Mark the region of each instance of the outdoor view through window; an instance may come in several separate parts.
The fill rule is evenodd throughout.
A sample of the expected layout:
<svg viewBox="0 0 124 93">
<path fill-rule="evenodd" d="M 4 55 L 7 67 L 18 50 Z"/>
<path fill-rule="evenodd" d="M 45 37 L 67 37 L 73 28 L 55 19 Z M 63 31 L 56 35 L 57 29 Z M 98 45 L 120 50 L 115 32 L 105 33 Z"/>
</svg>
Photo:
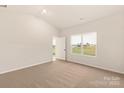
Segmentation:
<svg viewBox="0 0 124 93">
<path fill-rule="evenodd" d="M 87 33 L 76 35 L 71 36 L 71 45 L 72 53 L 75 54 L 80 54 L 92 56 L 96 56 L 96 52 L 97 38 L 97 33 L 95 32 L 89 32 L 91 33 Z"/>
<path fill-rule="evenodd" d="M 81 54 L 81 35 L 75 35 L 71 37 L 71 41 L 72 53 Z"/>
</svg>

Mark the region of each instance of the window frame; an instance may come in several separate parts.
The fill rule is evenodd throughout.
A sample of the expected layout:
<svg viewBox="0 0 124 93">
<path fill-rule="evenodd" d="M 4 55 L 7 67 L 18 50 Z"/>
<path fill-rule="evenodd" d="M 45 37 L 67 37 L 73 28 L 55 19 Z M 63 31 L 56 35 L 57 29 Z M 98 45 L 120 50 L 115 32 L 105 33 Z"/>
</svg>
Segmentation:
<svg viewBox="0 0 124 93">
<path fill-rule="evenodd" d="M 72 39 L 72 36 L 76 36 L 80 35 L 81 37 L 81 44 L 80 42 L 81 46 L 82 49 L 82 34 L 74 34 L 76 35 L 71 35 L 70 38 L 70 45 L 71 51 L 71 55 L 78 55 L 78 56 L 82 55 L 82 50 L 81 48 L 81 53 L 73 53 L 72 48 L 72 41 L 71 43 Z"/>
<path fill-rule="evenodd" d="M 83 56 L 90 57 L 97 57 L 97 32 L 86 32 L 82 34 L 82 36 L 83 37 L 83 35 L 89 33 L 96 33 L 96 44 L 95 48 L 96 48 L 95 52 L 95 56 L 89 55 L 87 55 L 83 53 L 82 52 Z M 83 43 L 82 43 L 82 48 L 83 47 Z M 82 39 L 82 41 L 83 42 L 83 38 Z M 85 49 L 81 49 L 83 50 Z"/>
<path fill-rule="evenodd" d="M 89 57 L 97 57 L 97 39 L 98 35 L 97 37 L 97 32 L 87 32 L 83 33 L 77 34 L 72 34 L 70 37 L 70 44 L 71 52 L 70 50 L 71 54 L 71 55 L 75 55 Z M 83 35 L 86 34 L 89 33 L 96 33 L 96 44 L 95 49 L 96 47 L 95 54 L 94 56 L 90 55 L 88 55 L 84 54 L 83 43 Z M 81 35 L 81 53 L 77 54 L 79 53 L 73 53 L 72 50 L 72 45 L 71 40 L 72 42 L 72 36 L 76 36 L 77 35 Z"/>
</svg>

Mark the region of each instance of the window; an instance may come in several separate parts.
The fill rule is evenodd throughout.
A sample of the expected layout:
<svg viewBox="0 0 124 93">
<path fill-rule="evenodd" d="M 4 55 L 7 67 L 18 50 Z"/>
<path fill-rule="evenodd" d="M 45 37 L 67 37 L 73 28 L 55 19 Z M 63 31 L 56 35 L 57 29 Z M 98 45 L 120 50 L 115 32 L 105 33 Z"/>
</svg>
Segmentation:
<svg viewBox="0 0 124 93">
<path fill-rule="evenodd" d="M 83 54 L 86 55 L 92 56 L 96 56 L 96 47 L 97 37 L 96 39 L 97 35 L 96 32 L 93 32 L 89 33 L 83 34 Z"/>
<path fill-rule="evenodd" d="M 71 36 L 71 45 L 72 53 L 79 54 L 81 54 L 81 35 L 73 35 L 75 36 Z"/>
<path fill-rule="evenodd" d="M 89 32 L 91 33 L 86 33 L 78 35 L 75 35 L 71 36 L 71 50 L 73 51 L 70 51 L 74 54 L 78 54 L 83 55 L 81 54 L 91 56 L 96 56 L 96 51 L 97 37 L 97 33 L 95 32 Z"/>
</svg>

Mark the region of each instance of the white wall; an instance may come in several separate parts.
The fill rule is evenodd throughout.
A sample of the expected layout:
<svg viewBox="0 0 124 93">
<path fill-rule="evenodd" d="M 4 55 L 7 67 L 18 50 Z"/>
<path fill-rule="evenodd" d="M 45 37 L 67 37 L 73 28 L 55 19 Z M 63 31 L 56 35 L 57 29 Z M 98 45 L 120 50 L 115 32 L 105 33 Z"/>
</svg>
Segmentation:
<svg viewBox="0 0 124 93">
<path fill-rule="evenodd" d="M 42 64 L 40 63 L 48 62 L 52 60 L 52 37 L 58 35 L 58 30 L 53 27 L 39 18 L 34 16 L 24 14 L 20 14 L 12 12 L 4 11 L 4 12 L 0 10 L 0 74 L 6 72 L 13 70 L 22 68 L 37 64 Z M 124 73 L 124 41 L 123 43 L 124 37 L 124 14 L 119 14 L 111 16 L 110 16 L 96 21 L 87 23 L 88 24 L 76 26 L 69 29 L 63 30 L 62 35 L 67 37 L 67 59 L 70 61 L 79 62 L 79 63 L 97 67 L 114 71 L 121 73 Z M 70 35 L 75 34 L 86 32 L 92 32 L 96 31 L 98 36 L 98 38 L 97 57 L 93 57 L 79 56 L 70 54 Z"/>
<path fill-rule="evenodd" d="M 124 14 L 122 13 L 123 14 L 119 13 L 121 14 L 110 15 L 112 16 L 105 17 L 101 19 L 84 24 L 86 25 L 81 25 L 77 26 L 67 29 L 63 30 L 62 32 L 62 36 L 66 36 L 67 38 L 67 59 L 74 62 L 88 65 L 101 68 L 108 70 L 115 71 L 115 72 L 124 73 Z M 70 43 L 70 35 L 86 32 L 93 32 L 91 31 L 95 32 L 96 31 L 98 36 L 97 43 L 97 57 L 91 57 L 75 55 L 71 54 Z"/>
<path fill-rule="evenodd" d="M 39 18 L 34 16 L 23 14 L 20 13 L 20 14 L 10 11 L 10 12 L 4 10 L 4 13 L 1 9 L 0 12 L 0 74 L 6 72 L 26 67 L 37 64 L 42 64 L 40 63 L 48 62 L 52 60 L 52 37 L 58 35 L 58 31 L 50 25 Z"/>
</svg>

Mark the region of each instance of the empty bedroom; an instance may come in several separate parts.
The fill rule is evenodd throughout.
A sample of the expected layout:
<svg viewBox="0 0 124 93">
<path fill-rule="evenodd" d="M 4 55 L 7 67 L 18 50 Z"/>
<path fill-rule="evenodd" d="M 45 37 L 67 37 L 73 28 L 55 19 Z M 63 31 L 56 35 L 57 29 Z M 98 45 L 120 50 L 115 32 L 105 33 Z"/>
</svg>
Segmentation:
<svg viewBox="0 0 124 93">
<path fill-rule="evenodd" d="M 0 5 L 0 88 L 124 88 L 124 5 Z"/>
</svg>

